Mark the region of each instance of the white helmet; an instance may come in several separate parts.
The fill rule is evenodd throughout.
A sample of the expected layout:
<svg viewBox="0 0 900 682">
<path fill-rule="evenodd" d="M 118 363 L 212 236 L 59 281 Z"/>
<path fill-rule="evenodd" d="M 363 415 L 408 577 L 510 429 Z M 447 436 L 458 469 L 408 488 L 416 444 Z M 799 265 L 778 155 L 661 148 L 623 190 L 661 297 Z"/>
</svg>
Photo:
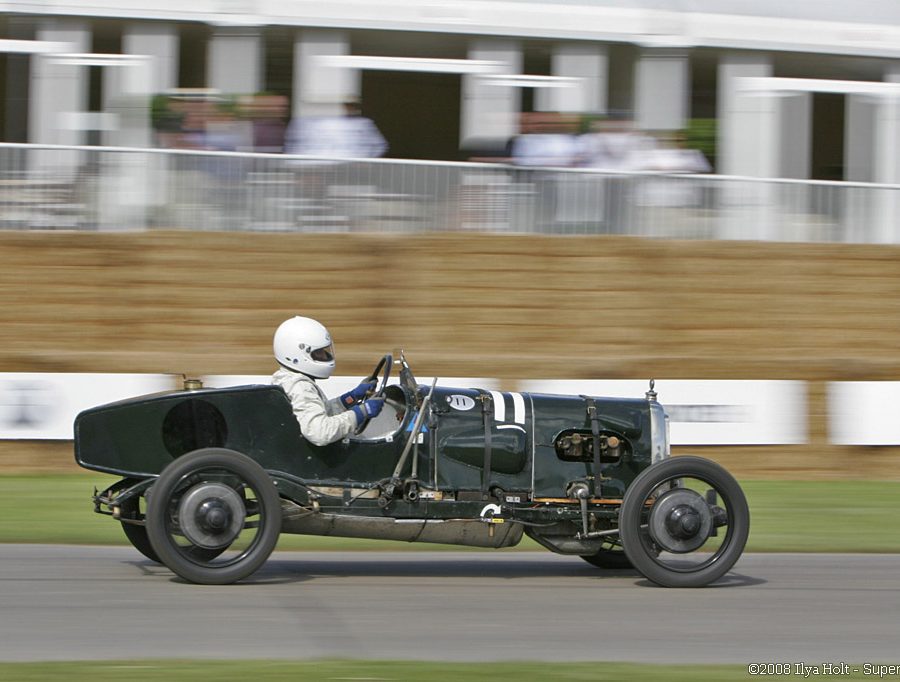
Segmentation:
<svg viewBox="0 0 900 682">
<path fill-rule="evenodd" d="M 331 337 L 327 329 L 315 319 L 297 316 L 283 322 L 275 332 L 273 342 L 274 355 L 277 362 L 284 367 L 316 378 L 327 379 L 333 373 L 335 366 L 335 358 Z"/>
</svg>

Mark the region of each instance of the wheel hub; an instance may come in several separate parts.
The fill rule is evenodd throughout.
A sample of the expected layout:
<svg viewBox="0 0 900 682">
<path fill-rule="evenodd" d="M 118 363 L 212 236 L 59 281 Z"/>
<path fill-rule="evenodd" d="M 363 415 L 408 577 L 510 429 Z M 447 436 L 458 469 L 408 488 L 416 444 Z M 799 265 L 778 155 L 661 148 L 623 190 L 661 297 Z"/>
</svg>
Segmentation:
<svg viewBox="0 0 900 682">
<path fill-rule="evenodd" d="M 206 549 L 219 549 L 228 546 L 237 538 L 244 526 L 246 515 L 244 500 L 231 488 L 223 484 L 205 482 L 196 485 L 187 491 L 179 503 L 178 514 L 180 528 L 185 537 L 193 544 Z"/>
<path fill-rule="evenodd" d="M 688 553 L 701 547 L 709 537 L 712 526 L 712 515 L 703 496 L 693 490 L 682 488 L 675 488 L 665 492 L 657 498 L 650 512 L 648 528 L 651 537 L 663 550 L 675 553 Z"/>
<path fill-rule="evenodd" d="M 219 533 L 229 527 L 232 515 L 231 510 L 218 499 L 212 499 L 204 502 L 201 506 L 198 513 L 199 525 L 204 531 L 214 534 Z"/>
<path fill-rule="evenodd" d="M 695 536 L 699 530 L 701 523 L 700 515 L 691 507 L 687 505 L 680 505 L 670 511 L 665 520 L 666 528 L 673 537 L 683 540 L 689 539 Z"/>
</svg>

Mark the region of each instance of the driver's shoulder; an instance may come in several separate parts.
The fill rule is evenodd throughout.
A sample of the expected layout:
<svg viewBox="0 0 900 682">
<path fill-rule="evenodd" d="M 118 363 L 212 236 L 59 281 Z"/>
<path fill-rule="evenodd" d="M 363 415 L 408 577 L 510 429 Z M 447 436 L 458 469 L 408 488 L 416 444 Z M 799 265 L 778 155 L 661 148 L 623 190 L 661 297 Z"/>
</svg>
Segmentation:
<svg viewBox="0 0 900 682">
<path fill-rule="evenodd" d="M 283 368 L 276 371 L 272 377 L 272 383 L 282 387 L 285 391 L 290 392 L 297 390 L 307 391 L 317 393 L 317 388 L 314 381 L 302 373 L 292 372 Z"/>
</svg>

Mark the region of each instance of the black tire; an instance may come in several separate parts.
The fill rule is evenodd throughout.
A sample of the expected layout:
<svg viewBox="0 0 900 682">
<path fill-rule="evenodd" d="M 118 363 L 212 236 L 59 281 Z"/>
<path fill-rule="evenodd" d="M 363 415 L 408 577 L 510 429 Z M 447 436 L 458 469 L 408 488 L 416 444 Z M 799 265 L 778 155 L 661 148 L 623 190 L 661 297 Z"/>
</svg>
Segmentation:
<svg viewBox="0 0 900 682">
<path fill-rule="evenodd" d="M 162 563 L 159 557 L 151 545 L 147 532 L 146 526 L 127 522 L 123 520 L 120 522 L 127 538 L 134 548 L 138 550 L 144 557 L 156 563 Z M 137 519 L 139 515 L 139 498 L 135 497 L 128 500 L 120 506 L 121 516 L 124 519 Z"/>
<path fill-rule="evenodd" d="M 636 569 L 653 582 L 666 587 L 702 587 L 718 580 L 730 570 L 742 554 L 749 532 L 750 517 L 746 499 L 738 483 L 724 468 L 713 462 L 699 457 L 681 456 L 654 464 L 638 475 L 626 491 L 620 515 L 620 536 L 626 554 Z M 668 559 L 651 537 L 647 527 L 655 502 L 649 505 L 655 491 L 668 484 L 674 488 L 681 487 L 682 480 L 695 479 L 709 486 L 724 503 L 724 540 L 705 559 L 696 563 L 673 561 Z M 674 556 L 688 556 L 690 552 Z"/>
<path fill-rule="evenodd" d="M 203 584 L 230 584 L 245 578 L 258 570 L 268 558 L 276 545 L 281 528 L 281 509 L 279 495 L 269 475 L 259 464 L 241 453 L 221 448 L 206 448 L 183 455 L 165 468 L 152 488 L 146 516 L 147 534 L 153 549 L 163 564 L 186 581 Z M 179 518 L 180 510 L 197 490 L 201 496 L 207 488 L 212 491 L 195 510 L 206 508 L 207 502 L 220 503 L 229 511 L 229 520 L 235 511 L 243 515 L 220 534 L 223 546 L 204 546 L 191 539 L 186 527 L 189 522 L 196 535 L 199 517 Z M 244 523 L 248 517 L 258 517 L 250 524 Z M 242 535 L 247 528 L 251 530 L 248 538 Z M 216 497 L 216 491 L 223 491 L 227 494 Z M 253 496 L 250 501 L 246 496 L 248 491 Z M 210 533 L 219 533 L 218 527 Z"/>
</svg>

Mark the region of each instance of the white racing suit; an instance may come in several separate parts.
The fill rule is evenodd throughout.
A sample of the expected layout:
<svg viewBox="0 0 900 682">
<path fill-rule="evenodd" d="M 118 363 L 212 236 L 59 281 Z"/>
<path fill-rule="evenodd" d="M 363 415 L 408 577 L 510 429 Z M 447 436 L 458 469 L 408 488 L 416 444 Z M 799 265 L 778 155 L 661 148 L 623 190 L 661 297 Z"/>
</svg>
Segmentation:
<svg viewBox="0 0 900 682">
<path fill-rule="evenodd" d="M 314 445 L 321 446 L 343 439 L 352 433 L 358 426 L 357 416 L 352 409 L 347 409 L 338 397 L 329 400 L 313 379 L 303 374 L 281 368 L 273 374 L 272 383 L 282 387 L 289 398 L 304 437 Z"/>
</svg>

